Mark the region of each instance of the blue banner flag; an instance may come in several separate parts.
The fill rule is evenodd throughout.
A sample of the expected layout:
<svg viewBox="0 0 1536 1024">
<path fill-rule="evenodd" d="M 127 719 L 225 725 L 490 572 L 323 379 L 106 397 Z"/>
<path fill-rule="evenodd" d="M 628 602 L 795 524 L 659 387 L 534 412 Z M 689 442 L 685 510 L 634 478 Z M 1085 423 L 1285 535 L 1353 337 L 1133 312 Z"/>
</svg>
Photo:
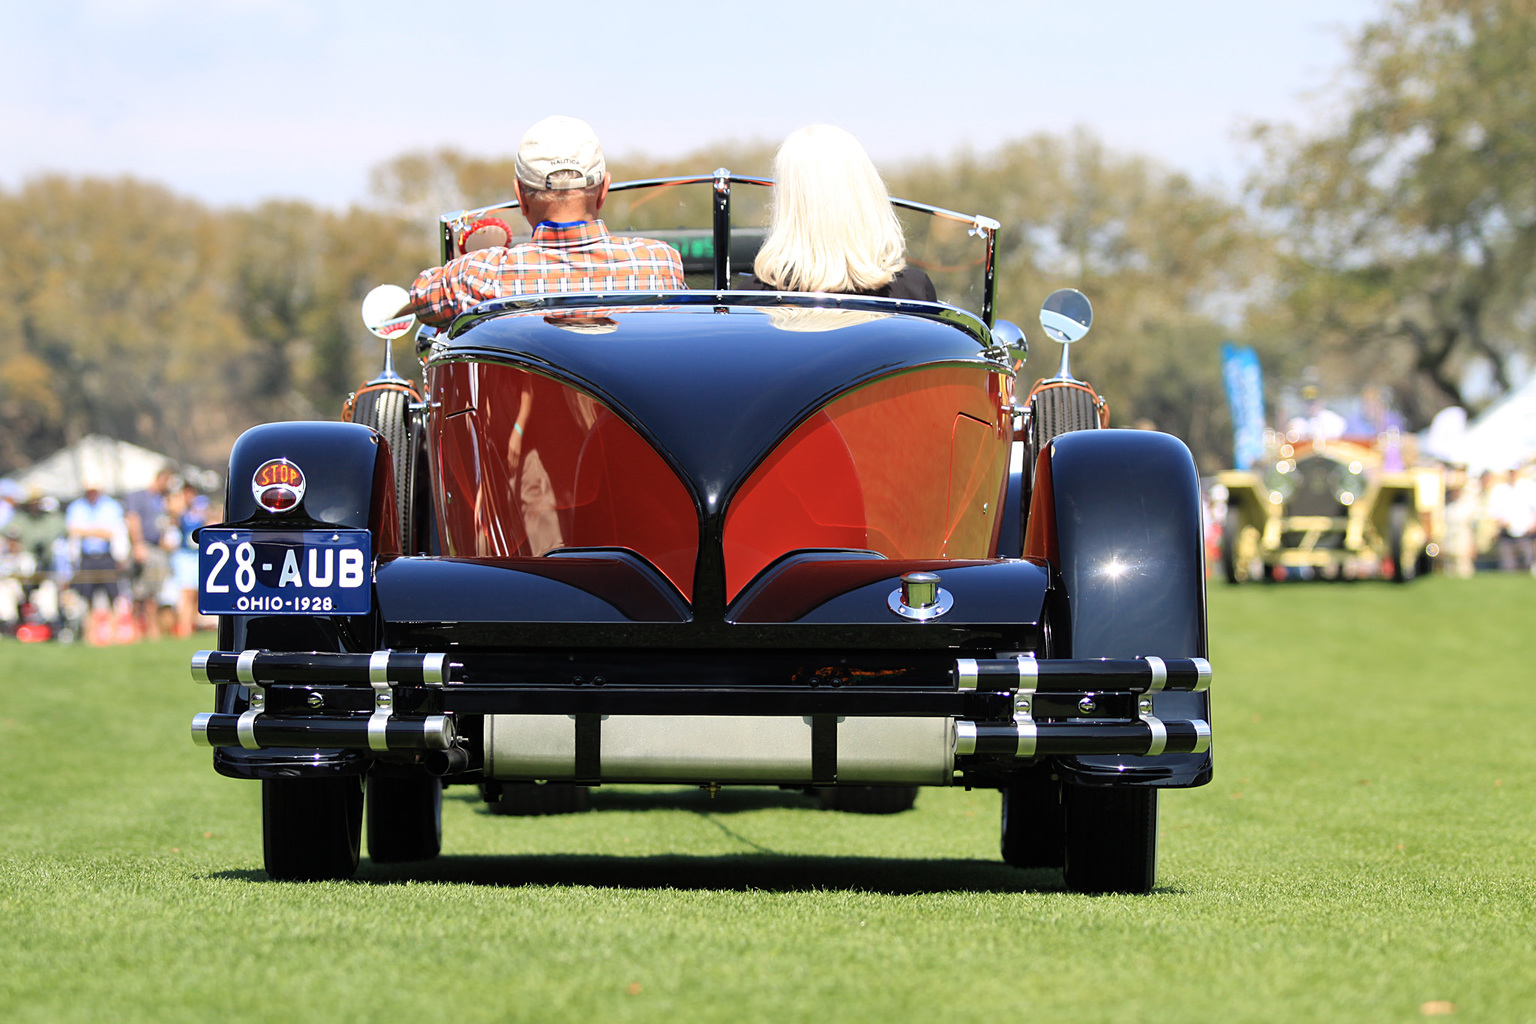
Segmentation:
<svg viewBox="0 0 1536 1024">
<path fill-rule="evenodd" d="M 1247 469 L 1264 455 L 1264 438 L 1265 424 L 1262 371 L 1256 352 L 1251 346 L 1237 346 L 1229 341 L 1222 344 L 1223 376 L 1234 429 L 1234 466 Z"/>
</svg>

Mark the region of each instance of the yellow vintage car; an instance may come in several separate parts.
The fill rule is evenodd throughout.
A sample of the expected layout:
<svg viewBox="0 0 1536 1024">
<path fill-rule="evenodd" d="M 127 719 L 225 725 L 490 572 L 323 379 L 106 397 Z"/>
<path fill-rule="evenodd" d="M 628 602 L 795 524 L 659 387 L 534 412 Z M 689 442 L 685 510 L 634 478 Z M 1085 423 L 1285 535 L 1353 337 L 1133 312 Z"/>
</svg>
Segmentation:
<svg viewBox="0 0 1536 1024">
<path fill-rule="evenodd" d="M 1386 469 L 1386 452 L 1397 449 L 1396 438 L 1288 440 L 1276 434 L 1264 458 L 1251 470 L 1227 470 L 1217 476 L 1228 497 L 1221 547 L 1222 568 L 1229 583 L 1298 575 L 1341 579 L 1380 576 L 1402 583 L 1428 571 L 1443 539 L 1445 518 L 1444 473 L 1437 465 Z"/>
</svg>

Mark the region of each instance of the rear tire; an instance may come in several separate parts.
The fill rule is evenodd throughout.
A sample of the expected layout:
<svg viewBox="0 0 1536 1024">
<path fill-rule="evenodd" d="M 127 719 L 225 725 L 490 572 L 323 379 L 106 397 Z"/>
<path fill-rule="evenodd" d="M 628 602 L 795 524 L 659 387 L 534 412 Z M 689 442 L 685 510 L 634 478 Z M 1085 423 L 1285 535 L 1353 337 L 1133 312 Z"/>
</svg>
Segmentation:
<svg viewBox="0 0 1536 1024">
<path fill-rule="evenodd" d="M 1065 837 L 1062 803 L 1062 786 L 1044 770 L 1019 774 L 1011 784 L 1002 789 L 1001 828 L 1001 856 L 1005 863 L 1017 868 L 1062 868 L 1065 862 Z"/>
<path fill-rule="evenodd" d="M 413 498 L 418 445 L 412 435 L 410 406 L 414 395 L 400 387 L 377 387 L 358 394 L 353 412 L 353 422 L 371 427 L 384 437 L 389 446 L 393 468 L 397 514 L 400 527 L 401 551 L 414 554 L 415 547 Z"/>
<path fill-rule="evenodd" d="M 376 863 L 390 863 L 427 860 L 437 857 L 441 849 L 442 784 L 437 778 L 404 778 L 383 776 L 368 778 L 366 808 L 367 846 L 370 859 Z"/>
<path fill-rule="evenodd" d="M 834 787 L 815 787 L 814 792 L 819 799 L 824 810 L 829 810 L 863 814 L 891 814 L 904 812 L 912 809 L 918 794 L 918 786 L 838 786 Z"/>
<path fill-rule="evenodd" d="M 1149 787 L 1095 787 L 1066 785 L 1063 792 L 1065 832 L 1065 880 L 1068 890 L 1086 893 L 1149 893 L 1155 883 L 1157 816 L 1157 790 Z"/>
<path fill-rule="evenodd" d="M 270 779 L 262 781 L 264 869 L 276 881 L 307 881 L 342 880 L 354 876 L 358 865 L 363 804 L 361 777 L 319 779 Z"/>
</svg>

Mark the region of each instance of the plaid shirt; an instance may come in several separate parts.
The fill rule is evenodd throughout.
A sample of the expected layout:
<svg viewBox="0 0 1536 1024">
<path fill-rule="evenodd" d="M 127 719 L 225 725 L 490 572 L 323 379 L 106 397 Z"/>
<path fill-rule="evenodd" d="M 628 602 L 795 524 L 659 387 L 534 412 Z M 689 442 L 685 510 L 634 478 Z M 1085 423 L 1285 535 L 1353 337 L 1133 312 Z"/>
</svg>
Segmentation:
<svg viewBox="0 0 1536 1024">
<path fill-rule="evenodd" d="M 459 313 L 486 299 L 532 292 L 648 290 L 686 288 L 680 254 L 667 244 L 644 238 L 611 236 L 601 220 L 565 224 L 539 223 L 530 242 L 471 252 L 420 274 L 410 290 L 412 309 L 423 322 L 437 326 L 445 325 Z"/>
</svg>

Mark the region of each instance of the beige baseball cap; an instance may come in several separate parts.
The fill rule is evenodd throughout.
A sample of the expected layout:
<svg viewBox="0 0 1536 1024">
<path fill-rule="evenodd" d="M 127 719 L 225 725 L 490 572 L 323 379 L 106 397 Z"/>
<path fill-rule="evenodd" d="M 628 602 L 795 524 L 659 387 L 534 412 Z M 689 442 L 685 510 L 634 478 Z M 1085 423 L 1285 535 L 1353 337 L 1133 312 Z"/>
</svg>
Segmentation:
<svg viewBox="0 0 1536 1024">
<path fill-rule="evenodd" d="M 515 160 L 515 170 L 518 178 L 525 186 L 539 190 L 588 188 L 603 182 L 606 171 L 602 150 L 594 131 L 585 121 L 567 116 L 555 115 L 542 120 L 529 129 L 520 143 Z M 550 175 L 559 170 L 576 170 L 582 176 L 553 181 Z"/>
</svg>

